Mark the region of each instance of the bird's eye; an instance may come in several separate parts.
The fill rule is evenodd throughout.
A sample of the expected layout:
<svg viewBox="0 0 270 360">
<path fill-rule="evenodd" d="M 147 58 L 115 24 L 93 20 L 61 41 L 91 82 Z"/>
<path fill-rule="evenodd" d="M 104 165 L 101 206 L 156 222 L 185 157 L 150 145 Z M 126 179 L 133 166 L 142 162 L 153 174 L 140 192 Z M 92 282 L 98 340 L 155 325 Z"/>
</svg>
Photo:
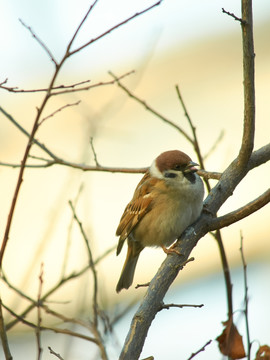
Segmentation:
<svg viewBox="0 0 270 360">
<path fill-rule="evenodd" d="M 182 166 L 178 164 L 174 166 L 174 170 L 180 171 L 182 168 Z"/>
</svg>

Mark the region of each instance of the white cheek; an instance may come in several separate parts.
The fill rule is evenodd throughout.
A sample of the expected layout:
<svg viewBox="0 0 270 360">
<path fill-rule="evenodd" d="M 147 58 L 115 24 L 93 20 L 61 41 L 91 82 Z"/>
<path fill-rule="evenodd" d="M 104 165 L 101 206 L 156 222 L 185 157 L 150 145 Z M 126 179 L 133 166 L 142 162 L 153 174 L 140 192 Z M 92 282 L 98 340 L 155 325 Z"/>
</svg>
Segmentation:
<svg viewBox="0 0 270 360">
<path fill-rule="evenodd" d="M 150 172 L 151 176 L 159 179 L 163 179 L 163 175 L 162 174 L 159 170 L 156 165 L 156 161 L 154 161 L 151 166 L 150 168 Z"/>
</svg>

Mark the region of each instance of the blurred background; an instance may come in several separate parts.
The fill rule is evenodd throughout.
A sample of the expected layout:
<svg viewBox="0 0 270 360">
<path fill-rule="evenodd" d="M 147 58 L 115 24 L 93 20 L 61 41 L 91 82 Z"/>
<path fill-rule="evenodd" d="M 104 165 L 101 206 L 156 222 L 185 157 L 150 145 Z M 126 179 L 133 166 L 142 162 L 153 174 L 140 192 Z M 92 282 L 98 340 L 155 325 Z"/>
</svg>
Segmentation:
<svg viewBox="0 0 270 360">
<path fill-rule="evenodd" d="M 119 76 L 134 69 L 136 71 L 122 81 L 132 92 L 164 116 L 191 133 L 175 90 L 178 85 L 197 131 L 202 153 L 206 156 L 220 137 L 215 149 L 205 160 L 207 170 L 222 172 L 237 155 L 241 144 L 243 112 L 242 57 L 241 31 L 239 23 L 222 12 L 222 7 L 240 17 L 240 1 L 172 1 L 167 1 L 102 38 L 68 60 L 59 75 L 57 85 L 71 84 L 90 79 L 92 84 L 113 80 L 108 70 Z M 47 168 L 26 169 L 12 225 L 3 265 L 4 273 L 12 284 L 34 299 L 38 296 L 40 268 L 43 262 L 43 295 L 63 277 L 84 268 L 88 262 L 86 247 L 77 225 L 72 220 L 72 213 L 68 201 L 76 202 L 76 212 L 86 231 L 95 260 L 118 242 L 114 232 L 125 207 L 142 175 L 82 171 L 57 165 Z M 169 149 L 181 149 L 197 161 L 193 148 L 174 128 L 163 122 L 132 99 L 116 85 L 106 85 L 83 92 L 72 93 L 52 98 L 45 110 L 44 117 L 61 107 L 82 100 L 79 105 L 65 109 L 45 121 L 38 131 L 36 138 L 57 156 L 68 161 L 96 165 L 90 143 L 92 137 L 99 164 L 105 166 L 129 168 L 149 166 L 156 156 Z M 227 319 L 226 297 L 220 258 L 217 245 L 211 236 L 204 236 L 191 254 L 196 258 L 179 275 L 165 299 L 166 303 L 204 304 L 203 308 L 172 309 L 159 313 L 151 326 L 141 358 L 153 355 L 156 359 L 186 359 L 209 340 L 214 340 L 222 331 L 222 322 Z M 0 2 L 1 83 L 8 77 L 7 86 L 23 89 L 47 88 L 54 70 L 54 65 L 44 50 L 21 23 L 19 18 L 36 33 L 58 61 L 63 57 L 67 45 L 90 5 L 89 1 L 34 0 Z M 268 205 L 250 217 L 221 231 L 232 274 L 235 321 L 246 344 L 243 310 L 244 293 L 243 270 L 239 248 L 242 231 L 248 278 L 250 336 L 254 340 L 253 355 L 260 344 L 270 343 L 270 284 L 270 237 L 269 224 L 270 210 Z M 136 290 L 132 288 L 117 295 L 115 288 L 126 254 L 125 246 L 119 258 L 112 251 L 98 266 L 99 294 L 100 306 L 113 318 L 128 306 L 129 310 L 116 324 L 107 342 L 110 359 L 117 359 L 131 320 L 145 292 L 144 288 Z M 268 0 L 254 1 L 254 31 L 256 60 L 256 127 L 255 150 L 269 142 L 270 124 L 269 88 L 270 78 L 270 4 Z M 79 33 L 73 50 L 154 2 L 146 1 L 100 0 Z M 50 297 L 50 307 L 70 317 L 89 318 L 93 288 L 92 274 L 88 270 L 83 276 L 64 285 Z M 98 359 L 98 352 L 95 346 L 86 341 L 44 331 L 42 335 L 43 359 L 53 359 L 48 350 L 49 345 L 65 359 Z M 252 170 L 220 210 L 220 214 L 225 214 L 249 202 L 269 188 L 270 163 Z M 16 94 L 1 90 L 1 107 L 27 130 L 31 131 L 37 108 L 41 103 L 45 93 Z M 0 112 L 0 163 L 20 164 L 28 139 Z M 36 341 L 33 330 L 18 324 L 8 333 L 12 356 L 16 359 L 34 359 L 36 355 Z M 0 165 L 0 230 L 3 235 L 18 175 L 19 169 Z M 149 282 L 165 257 L 160 249 L 145 249 L 140 257 L 133 284 Z M 1 281 L 1 300 L 19 314 L 29 303 Z M 221 359 L 215 340 L 198 357 L 198 359 Z M 43 322 L 49 326 L 57 326 L 61 321 L 43 314 Z M 47 154 L 33 145 L 30 155 L 48 158 Z M 33 312 L 27 318 L 35 323 L 37 314 Z M 30 164 L 41 164 L 39 159 L 29 159 Z M 13 318 L 5 313 L 7 323 Z"/>
</svg>

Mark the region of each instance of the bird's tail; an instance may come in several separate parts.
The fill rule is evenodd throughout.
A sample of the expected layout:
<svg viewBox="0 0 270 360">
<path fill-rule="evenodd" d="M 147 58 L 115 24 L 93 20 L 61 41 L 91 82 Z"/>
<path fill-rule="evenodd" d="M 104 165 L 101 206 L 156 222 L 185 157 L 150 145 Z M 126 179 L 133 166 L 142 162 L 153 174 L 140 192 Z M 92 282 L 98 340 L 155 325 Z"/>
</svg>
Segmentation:
<svg viewBox="0 0 270 360">
<path fill-rule="evenodd" d="M 126 259 L 118 282 L 116 288 L 117 293 L 121 291 L 123 288 L 128 289 L 131 285 L 133 281 L 136 266 L 140 253 L 143 248 L 143 247 L 139 246 L 139 248 L 136 243 L 137 242 L 129 241 L 128 242 L 128 247 Z"/>
</svg>

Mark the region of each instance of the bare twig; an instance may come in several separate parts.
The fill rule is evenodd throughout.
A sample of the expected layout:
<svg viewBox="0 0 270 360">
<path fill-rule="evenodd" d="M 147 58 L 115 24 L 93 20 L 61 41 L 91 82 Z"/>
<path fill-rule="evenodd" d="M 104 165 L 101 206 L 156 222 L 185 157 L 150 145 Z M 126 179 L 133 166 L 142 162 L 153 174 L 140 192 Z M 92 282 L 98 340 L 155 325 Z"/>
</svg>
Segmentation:
<svg viewBox="0 0 270 360">
<path fill-rule="evenodd" d="M 224 277 L 225 281 L 227 298 L 228 312 L 231 317 L 233 313 L 232 288 L 230 273 L 229 268 L 221 233 L 218 229 L 215 234 L 215 238 L 217 241 L 218 246 L 222 264 Z M 204 169 L 204 163 L 196 133 L 196 129 L 190 117 L 184 102 L 178 86 L 176 86 L 176 90 L 180 101 L 189 124 L 193 135 L 194 143 L 194 148 L 198 158 L 201 167 Z M 211 187 L 207 177 L 203 177 L 209 194 L 210 190 L 211 192 Z"/>
<path fill-rule="evenodd" d="M 244 292 L 245 290 L 244 303 L 245 305 L 244 309 L 245 323 L 246 327 L 247 345 L 247 360 L 250 360 L 250 355 L 251 345 L 249 328 L 248 311 L 248 294 L 247 275 L 247 266 L 244 255 L 243 242 L 243 236 L 241 231 L 240 238 L 240 250 L 243 268 L 244 276 Z"/>
<path fill-rule="evenodd" d="M 13 358 L 10 351 L 9 346 L 6 330 L 4 320 L 2 308 L 2 300 L 0 297 L 0 336 L 4 353 L 5 357 L 6 360 L 12 360 Z"/>
<path fill-rule="evenodd" d="M 233 315 L 233 305 L 232 288 L 232 284 L 229 265 L 226 254 L 225 250 L 220 229 L 217 229 L 217 230 L 214 235 L 214 237 L 217 242 L 219 250 L 221 260 L 222 264 L 223 274 L 225 282 L 226 292 L 227 304 L 228 314 L 228 318 L 231 318 Z"/>
<path fill-rule="evenodd" d="M 224 136 L 225 132 L 226 131 L 222 130 L 221 131 L 218 137 L 215 142 L 214 142 L 212 146 L 204 156 L 204 160 L 206 160 L 216 149 L 218 145 L 222 140 Z"/>
<path fill-rule="evenodd" d="M 2 87 L 2 85 L 6 84 L 8 82 L 8 78 L 5 79 L 5 80 L 0 83 L 0 87 Z"/>
<path fill-rule="evenodd" d="M 147 8 L 143 10 L 138 12 L 121 22 L 120 22 L 103 33 L 94 38 L 87 42 L 83 45 L 74 50 L 69 52 L 69 55 L 72 55 L 78 52 L 87 47 L 93 43 L 108 35 L 110 33 L 115 30 L 134 19 L 151 10 L 155 7 L 161 4 L 163 0 L 160 0 Z M 84 18 L 83 22 L 85 20 Z"/>
<path fill-rule="evenodd" d="M 148 287 L 150 283 L 151 282 L 146 282 L 148 283 L 138 284 L 134 287 L 136 288 L 134 289 L 137 289 L 141 287 Z"/>
<path fill-rule="evenodd" d="M 238 17 L 232 13 L 228 11 L 227 11 L 223 8 L 222 7 L 222 12 L 232 17 L 233 19 L 234 17 L 234 20 L 238 21 L 242 24 L 245 24 L 246 22 L 246 21 Z"/>
<path fill-rule="evenodd" d="M 17 93 L 30 93 L 43 92 L 47 92 L 48 88 L 26 89 L 20 89 L 17 87 L 12 87 L 4 86 L 2 85 L 6 84 L 8 79 L 7 78 L 4 82 L 0 83 L 0 88 L 1 88 L 8 91 L 8 92 Z M 52 91 L 59 90 L 67 90 L 73 89 L 79 86 L 84 85 L 90 82 L 92 80 L 83 80 L 85 81 L 80 81 L 80 82 L 68 85 L 64 85 L 54 86 L 52 89 Z M 80 90 L 82 89 L 81 87 Z"/>
<path fill-rule="evenodd" d="M 72 216 L 69 224 L 67 234 L 67 238 L 64 255 L 63 258 L 61 273 L 61 277 L 62 279 L 65 275 L 66 270 L 70 251 L 71 239 L 71 233 L 74 221 L 74 217 Z M 78 202 L 80 196 L 83 190 L 84 186 L 84 184 L 81 184 L 76 195 L 74 200 L 73 201 L 74 206 L 76 206 Z"/>
<path fill-rule="evenodd" d="M 63 110 L 70 107 L 79 105 L 81 101 L 80 100 L 78 101 L 73 103 L 69 103 L 64 105 L 60 107 L 49 115 L 45 117 L 40 121 L 39 125 L 41 125 L 43 122 L 52 117 Z"/>
<path fill-rule="evenodd" d="M 198 354 L 203 351 L 205 351 L 205 349 L 212 341 L 213 340 L 209 340 L 206 344 L 202 346 L 199 350 L 194 353 L 190 354 L 192 355 L 186 360 L 190 360 L 192 359 Z"/>
<path fill-rule="evenodd" d="M 266 205 L 270 202 L 270 189 L 264 192 L 264 193 L 254 200 L 236 210 L 229 213 L 225 215 L 210 220 L 209 225 L 210 231 L 212 231 L 216 229 L 220 229 L 224 227 L 228 226 L 248 216 L 257 211 Z"/>
<path fill-rule="evenodd" d="M 55 355 L 58 359 L 63 360 L 64 360 L 61 356 L 61 355 L 57 353 L 53 350 L 52 349 L 50 346 L 48 348 L 50 352 L 50 354 L 51 354 Z"/>
<path fill-rule="evenodd" d="M 197 136 L 196 131 L 196 127 L 194 126 L 190 116 L 188 112 L 183 99 L 178 85 L 176 85 L 176 91 L 180 102 L 184 111 L 184 113 L 187 119 L 191 129 L 193 137 L 193 141 L 192 142 L 199 161 L 200 166 L 203 170 L 205 169 L 203 157 L 201 153 L 201 152 Z M 204 179 L 208 192 L 210 192 L 211 188 L 209 182 L 207 178 L 204 178 Z"/>
<path fill-rule="evenodd" d="M 93 137 L 90 138 L 90 143 L 92 151 L 94 156 L 94 160 L 96 165 L 96 167 L 101 167 L 98 161 L 96 152 L 94 146 L 93 141 Z"/>
<path fill-rule="evenodd" d="M 82 276 L 85 272 L 89 270 L 89 266 L 87 265 L 77 272 L 73 272 L 69 275 L 60 279 L 56 284 L 43 295 L 40 301 L 41 301 L 42 304 L 50 296 L 58 290 L 65 284 L 71 280 L 77 279 L 78 277 Z M 31 311 L 36 307 L 36 302 L 34 301 L 29 297 L 27 299 L 33 303 L 25 309 L 18 317 L 18 318 L 13 321 L 12 321 L 6 325 L 6 329 L 9 330 L 18 323 L 18 319 L 23 318 Z M 112 252 L 115 251 L 116 247 L 117 246 L 113 246 L 106 251 L 100 256 L 95 260 L 95 265 L 96 265 Z M 5 277 L 3 277 L 3 280 L 7 283 L 9 287 L 18 292 L 20 292 L 21 296 L 25 296 L 25 295 L 9 283 Z"/>
<path fill-rule="evenodd" d="M 31 302 L 34 306 L 35 307 L 39 307 L 43 309 L 46 313 L 51 315 L 61 320 L 66 323 L 70 323 L 79 325 L 91 331 L 92 327 L 90 326 L 88 321 L 84 321 L 79 319 L 67 317 L 67 316 L 53 310 L 49 308 L 49 306 L 45 304 L 45 300 L 44 297 L 37 301 L 26 294 L 20 289 L 16 287 L 12 284 L 10 282 L 5 275 L 4 275 L 2 279 L 6 284 L 7 285 L 19 295 L 23 298 Z M 49 303 L 48 299 L 46 302 Z"/>
<path fill-rule="evenodd" d="M 74 42 L 74 41 L 83 25 L 91 12 L 95 6 L 97 4 L 98 0 L 95 0 L 90 6 L 88 10 L 82 20 L 79 24 L 72 37 L 67 47 L 66 54 L 69 54 L 70 52 L 71 47 Z"/>
<path fill-rule="evenodd" d="M 80 231 L 85 242 L 87 248 L 89 261 L 89 266 L 92 272 L 94 281 L 93 282 L 93 294 L 92 305 L 93 313 L 92 330 L 97 340 L 98 345 L 100 350 L 101 356 L 103 360 L 107 360 L 108 358 L 101 334 L 98 328 L 98 320 L 99 308 L 97 299 L 98 291 L 98 281 L 97 274 L 94 261 L 93 260 L 92 252 L 90 246 L 89 241 L 85 232 L 82 224 L 78 218 L 75 210 L 73 205 L 71 201 L 69 201 L 69 204 L 71 208 L 74 218 L 78 225 L 80 229 Z"/>
<path fill-rule="evenodd" d="M 180 308 L 188 307 L 197 308 L 201 308 L 205 305 L 203 304 L 198 304 L 200 305 L 192 304 L 176 304 L 170 303 L 172 304 L 162 304 L 160 308 L 160 310 L 167 309 L 169 309 L 173 307 Z"/>
<path fill-rule="evenodd" d="M 26 168 L 34 169 L 47 168 L 56 165 L 60 165 L 84 171 L 88 171 L 107 172 L 114 173 L 135 174 L 141 174 L 146 172 L 148 168 L 142 167 L 144 168 L 130 168 L 116 167 L 104 166 L 100 167 L 71 162 L 58 158 L 55 160 L 49 160 L 39 157 L 35 157 L 45 162 L 44 164 L 30 164 L 26 165 Z M 221 175 L 218 173 L 212 173 L 203 171 L 202 176 L 204 177 L 218 179 Z M 14 168 L 20 168 L 21 166 L 20 164 L 8 163 L 4 162 L 0 162 L 0 166 L 4 166 Z"/>
<path fill-rule="evenodd" d="M 72 93 L 78 93 L 76 92 L 86 91 L 99 87 L 111 85 L 115 83 L 116 82 L 115 80 L 103 81 L 98 82 L 90 85 L 84 86 L 80 86 L 90 82 L 90 80 L 85 80 L 87 81 L 82 81 L 74 84 L 68 85 L 53 86 L 51 91 L 51 95 L 49 96 L 54 96 Z M 16 87 L 11 87 L 1 86 L 0 84 L 0 88 L 1 88 L 10 92 L 17 93 L 26 93 L 47 92 L 49 88 L 31 89 L 19 89 Z M 122 75 L 119 79 L 122 79 L 134 73 L 134 69 Z"/>
<path fill-rule="evenodd" d="M 56 333 L 68 335 L 82 339 L 92 342 L 98 345 L 99 345 L 97 340 L 96 338 L 87 336 L 83 334 L 66 329 L 50 327 L 44 326 L 40 326 L 40 331 L 44 331 L 47 330 L 52 331 Z M 20 322 L 34 329 L 34 330 L 38 327 L 35 324 L 26 320 L 21 316 L 15 313 L 14 311 L 4 304 L 1 305 L 12 315 L 12 316 L 16 318 L 17 322 Z"/>
<path fill-rule="evenodd" d="M 71 208 L 73 215 L 73 216 L 79 227 L 87 249 L 89 261 L 89 268 L 91 269 L 93 276 L 94 281 L 93 298 L 93 316 L 94 320 L 93 322 L 96 327 L 98 324 L 98 305 L 97 301 L 98 283 L 97 274 L 95 266 L 93 259 L 92 253 L 89 242 L 88 238 L 84 230 L 83 226 L 81 222 L 78 218 L 74 207 L 71 201 L 69 201 L 69 204 Z"/>
<path fill-rule="evenodd" d="M 135 100 L 139 103 L 144 106 L 146 110 L 147 110 L 160 119 L 174 128 L 182 134 L 189 142 L 193 144 L 193 140 L 192 139 L 183 129 L 167 118 L 158 112 L 144 101 L 138 97 L 134 94 L 118 80 L 117 81 L 117 76 L 115 75 L 111 72 L 108 73 L 113 77 L 120 88 L 128 94 L 128 96 Z"/>
<path fill-rule="evenodd" d="M 49 57 L 56 67 L 58 66 L 58 64 L 52 53 L 42 40 L 37 36 L 30 26 L 28 26 L 24 23 L 22 19 L 19 19 L 20 23 L 30 32 L 33 37 L 45 51 Z"/>
<path fill-rule="evenodd" d="M 38 351 L 37 355 L 37 359 L 40 360 L 41 358 L 42 352 L 43 350 L 41 346 L 41 336 L 40 331 L 42 319 L 41 316 L 41 312 L 40 301 L 42 292 L 43 282 L 43 263 L 41 263 L 39 279 L 39 285 L 37 301 L 37 325 L 35 331 L 37 342 L 37 351 Z"/>
</svg>

